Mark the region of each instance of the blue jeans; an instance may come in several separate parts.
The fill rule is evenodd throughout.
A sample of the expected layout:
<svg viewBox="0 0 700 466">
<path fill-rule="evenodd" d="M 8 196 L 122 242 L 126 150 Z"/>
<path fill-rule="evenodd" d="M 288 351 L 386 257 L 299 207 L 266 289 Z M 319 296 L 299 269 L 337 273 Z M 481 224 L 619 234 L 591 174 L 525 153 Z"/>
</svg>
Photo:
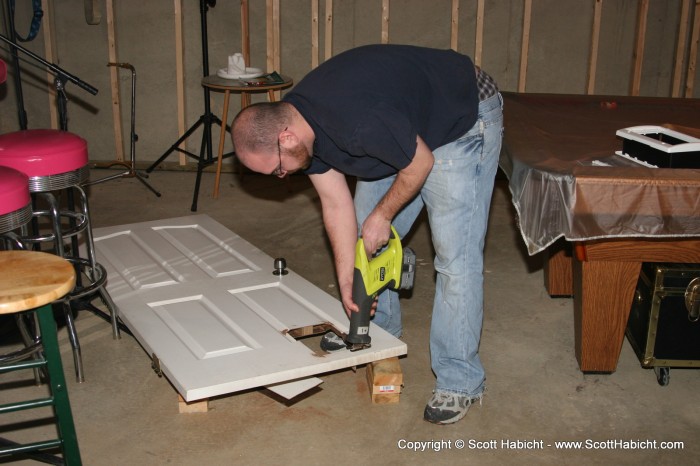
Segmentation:
<svg viewBox="0 0 700 466">
<path fill-rule="evenodd" d="M 497 94 L 479 103 L 478 120 L 469 131 L 457 140 L 434 150 L 435 163 L 418 196 L 395 217 L 392 223 L 401 237 L 407 234 L 422 208 L 426 206 L 435 252 L 434 264 L 437 275 L 430 336 L 431 364 L 437 378 L 436 390 L 453 392 L 475 398 L 480 397 L 484 390 L 485 374 L 479 355 L 479 346 L 483 316 L 483 251 L 489 211 L 501 144 L 503 123 L 501 95 Z M 358 225 L 362 223 L 393 183 L 394 176 L 373 181 L 358 181 L 354 200 Z M 373 322 L 397 337 L 402 333 L 401 311 L 397 292 L 388 289 L 380 295 Z"/>
</svg>

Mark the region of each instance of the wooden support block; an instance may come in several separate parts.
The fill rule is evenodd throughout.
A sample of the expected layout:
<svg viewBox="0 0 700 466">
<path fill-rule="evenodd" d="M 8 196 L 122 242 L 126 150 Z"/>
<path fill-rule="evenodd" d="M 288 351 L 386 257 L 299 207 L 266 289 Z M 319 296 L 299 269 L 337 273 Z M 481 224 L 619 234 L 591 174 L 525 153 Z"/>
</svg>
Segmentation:
<svg viewBox="0 0 700 466">
<path fill-rule="evenodd" d="M 395 357 L 368 364 L 366 370 L 367 380 L 372 402 L 379 404 L 399 403 L 400 398 L 400 394 L 403 383 L 403 377 L 398 357 Z"/>
<path fill-rule="evenodd" d="M 178 401 L 179 413 L 204 413 L 208 412 L 209 406 L 209 399 L 206 399 L 190 402 L 185 401 L 183 397 L 178 394 Z"/>
</svg>

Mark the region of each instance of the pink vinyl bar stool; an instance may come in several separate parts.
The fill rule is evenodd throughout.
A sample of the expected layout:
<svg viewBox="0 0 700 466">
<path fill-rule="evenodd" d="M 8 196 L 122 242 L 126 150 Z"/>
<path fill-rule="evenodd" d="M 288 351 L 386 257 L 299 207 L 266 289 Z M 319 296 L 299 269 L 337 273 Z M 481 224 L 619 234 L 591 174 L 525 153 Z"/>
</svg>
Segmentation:
<svg viewBox="0 0 700 466">
<path fill-rule="evenodd" d="M 31 200 L 28 188 L 28 176 L 22 172 L 8 167 L 0 166 L 0 235 L 13 231 L 25 225 L 31 220 L 32 216 Z"/>
<path fill-rule="evenodd" d="M 26 244 L 53 243 L 54 253 L 73 263 L 78 273 L 78 283 L 73 291 L 66 296 L 64 306 L 69 337 L 72 346 L 77 380 L 84 381 L 81 352 L 70 303 L 79 303 L 81 299 L 98 293 L 109 310 L 114 338 L 119 338 L 117 309 L 105 288 L 106 271 L 96 260 L 89 213 L 87 196 L 81 185 L 89 179 L 87 141 L 71 132 L 51 129 L 30 129 L 0 135 L 0 165 L 23 172 L 28 178 L 28 190 L 35 199 L 32 215 L 37 221 L 38 229 L 30 234 L 24 229 L 20 239 Z M 69 200 L 67 209 L 61 207 L 55 195 L 57 191 L 66 192 Z M 79 195 L 75 206 L 71 206 L 74 192 Z M 50 227 L 43 227 L 42 219 L 48 219 Z M 42 208 L 37 206 L 42 200 Z"/>
</svg>

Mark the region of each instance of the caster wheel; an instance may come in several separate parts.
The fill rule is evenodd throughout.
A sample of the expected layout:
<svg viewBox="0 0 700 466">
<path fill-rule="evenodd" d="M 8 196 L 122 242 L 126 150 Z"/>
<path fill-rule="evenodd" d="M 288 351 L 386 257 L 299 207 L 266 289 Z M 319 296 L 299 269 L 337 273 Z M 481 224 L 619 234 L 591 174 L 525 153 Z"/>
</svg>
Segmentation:
<svg viewBox="0 0 700 466">
<path fill-rule="evenodd" d="M 654 369 L 659 385 L 664 386 L 668 385 L 670 378 L 670 367 L 654 367 Z"/>
</svg>

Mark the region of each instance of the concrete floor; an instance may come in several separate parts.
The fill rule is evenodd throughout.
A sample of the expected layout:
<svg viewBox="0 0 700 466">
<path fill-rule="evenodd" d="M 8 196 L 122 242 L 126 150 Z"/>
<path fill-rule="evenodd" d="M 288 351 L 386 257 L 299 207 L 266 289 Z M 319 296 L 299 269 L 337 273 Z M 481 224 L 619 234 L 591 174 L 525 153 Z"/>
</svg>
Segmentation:
<svg viewBox="0 0 700 466">
<path fill-rule="evenodd" d="M 369 399 L 364 367 L 322 375 L 321 387 L 291 402 L 282 401 L 265 390 L 253 390 L 212 399 L 207 414 L 178 414 L 177 394 L 167 380 L 153 373 L 149 357 L 134 339 L 127 335 L 113 341 L 109 324 L 84 310 L 77 319 L 87 381 L 78 385 L 74 380 L 71 354 L 64 328 L 58 332 L 84 465 L 359 464 L 463 464 L 466 460 L 479 464 L 654 464 L 692 464 L 700 454 L 697 433 L 700 423 L 700 408 L 694 397 L 700 389 L 700 371 L 673 369 L 669 386 L 658 386 L 653 371 L 642 369 L 628 341 L 624 342 L 617 371 L 609 375 L 580 373 L 574 354 L 573 301 L 567 298 L 550 299 L 543 287 L 541 257 L 527 257 L 519 234 L 506 182 L 499 180 L 495 191 L 486 250 L 485 315 L 481 353 L 487 373 L 487 390 L 482 406 L 473 406 L 466 418 L 453 426 L 436 426 L 422 421 L 422 411 L 435 382 L 429 366 L 428 335 L 434 284 L 427 222 L 421 221 L 407 242 L 416 252 L 420 263 L 412 297 L 404 301 L 404 326 L 409 355 L 401 360 L 405 384 L 399 405 L 372 405 Z M 290 267 L 325 291 L 337 295 L 332 263 L 322 227 L 318 198 L 305 177 L 294 176 L 290 185 L 272 177 L 246 176 L 242 182 L 230 173 L 223 176 L 220 199 L 212 199 L 213 173 L 204 173 L 198 213 L 208 214 L 273 257 L 284 256 Z M 191 172 L 157 171 L 149 179 L 164 195 L 158 199 L 133 179 L 115 180 L 90 187 L 93 227 L 98 227 L 189 215 L 195 174 Z M 555 441 L 655 441 L 658 449 L 626 449 L 605 443 L 566 449 L 556 447 Z M 0 423 L 0 436 L 21 440 L 51 428 L 27 423 L 9 425 Z M 14 397 L 42 389 L 14 381 L 5 392 Z M 536 441 L 542 448 L 505 448 L 501 441 Z M 682 447 L 670 450 L 660 449 L 662 441 L 682 441 Z M 95 170 L 93 180 L 110 173 Z"/>
</svg>

